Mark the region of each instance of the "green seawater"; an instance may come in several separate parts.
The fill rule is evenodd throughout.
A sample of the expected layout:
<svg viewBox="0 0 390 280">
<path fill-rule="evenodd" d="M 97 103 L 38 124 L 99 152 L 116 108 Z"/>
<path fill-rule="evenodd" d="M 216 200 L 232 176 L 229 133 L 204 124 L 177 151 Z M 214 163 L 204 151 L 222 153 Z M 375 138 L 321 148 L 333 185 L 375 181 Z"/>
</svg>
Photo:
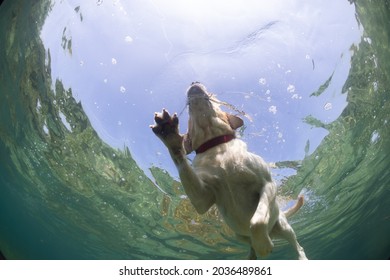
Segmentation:
<svg viewBox="0 0 390 280">
<path fill-rule="evenodd" d="M 40 36 L 41 29 L 52 8 L 51 1 L 6 1 L 0 7 L 0 250 L 7 259 L 244 259 L 247 253 L 245 245 L 237 242 L 214 208 L 201 217 L 195 213 L 178 180 L 160 166 L 152 165 L 146 170 L 138 165 L 128 147 L 114 148 L 100 138 L 71 87 L 65 86 L 61 79 L 52 76 L 52 49 L 46 49 Z M 296 172 L 283 181 L 282 194 L 296 196 L 302 189 L 308 201 L 291 222 L 309 259 L 388 259 L 390 255 L 390 34 L 390 1 L 357 1 L 353 3 L 357 20 L 363 31 L 361 42 L 351 48 L 351 65 L 347 79 L 341 90 L 347 97 L 347 105 L 337 119 L 327 124 L 309 114 L 303 121 L 313 127 L 321 127 L 329 131 L 315 151 L 307 155 L 295 166 Z M 270 259 L 287 259 L 295 257 L 291 249 L 285 242 L 278 241 Z M 330 77 L 312 94 L 314 98 L 322 95 L 334 78 Z M 62 48 L 70 53 L 78 46 L 64 37 Z M 81 21 L 88 20 L 80 14 Z"/>
</svg>

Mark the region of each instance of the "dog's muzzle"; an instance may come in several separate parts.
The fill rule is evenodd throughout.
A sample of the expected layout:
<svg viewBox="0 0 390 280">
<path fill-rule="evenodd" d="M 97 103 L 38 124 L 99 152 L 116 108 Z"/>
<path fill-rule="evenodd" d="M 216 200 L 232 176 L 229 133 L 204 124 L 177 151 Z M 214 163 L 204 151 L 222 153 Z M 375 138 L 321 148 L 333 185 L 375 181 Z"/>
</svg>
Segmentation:
<svg viewBox="0 0 390 280">
<path fill-rule="evenodd" d="M 195 96 L 202 97 L 208 97 L 208 94 L 205 86 L 202 84 L 198 82 L 193 82 L 187 91 L 187 95 L 189 98 L 192 97 L 197 97 Z"/>
</svg>

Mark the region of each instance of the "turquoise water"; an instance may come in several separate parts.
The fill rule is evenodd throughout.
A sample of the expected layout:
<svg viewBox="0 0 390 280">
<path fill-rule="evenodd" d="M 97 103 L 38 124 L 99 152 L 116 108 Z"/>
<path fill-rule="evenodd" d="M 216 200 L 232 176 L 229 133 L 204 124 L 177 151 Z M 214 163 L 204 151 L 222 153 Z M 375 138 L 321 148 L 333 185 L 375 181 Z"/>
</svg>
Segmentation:
<svg viewBox="0 0 390 280">
<path fill-rule="evenodd" d="M 306 205 L 290 220 L 309 259 L 387 259 L 390 255 L 390 157 L 389 122 L 390 102 L 390 32 L 388 28 L 390 9 L 389 1 L 328 1 L 275 1 L 272 5 L 256 1 L 244 5 L 233 2 L 229 5 L 217 2 L 207 10 L 202 2 L 194 5 L 196 17 L 187 22 L 192 15 L 178 3 L 154 1 L 123 3 L 116 1 L 37 1 L 33 4 L 7 0 L 0 7 L 0 117 L 0 251 L 8 259 L 244 259 L 248 248 L 237 242 L 214 208 L 202 216 L 197 215 L 185 196 L 168 153 L 149 129 L 154 113 L 163 107 L 181 112 L 181 130 L 186 130 L 185 89 L 193 80 L 199 80 L 218 93 L 218 97 L 247 113 L 246 126 L 240 133 L 252 151 L 275 163 L 274 173 L 282 196 L 294 198 L 300 193 L 306 196 Z M 295 256 L 287 244 L 278 240 L 270 259 L 289 259 Z"/>
</svg>

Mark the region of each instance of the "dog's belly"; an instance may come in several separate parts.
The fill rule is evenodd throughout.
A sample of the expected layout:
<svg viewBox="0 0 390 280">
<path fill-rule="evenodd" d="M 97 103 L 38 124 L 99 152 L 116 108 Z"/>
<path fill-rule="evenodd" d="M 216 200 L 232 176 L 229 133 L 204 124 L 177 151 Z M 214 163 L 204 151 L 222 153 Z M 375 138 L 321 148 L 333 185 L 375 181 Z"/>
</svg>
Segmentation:
<svg viewBox="0 0 390 280">
<path fill-rule="evenodd" d="M 224 212 L 225 209 L 221 209 L 219 206 L 218 208 L 224 220 L 231 230 L 233 230 L 237 235 L 244 236 L 250 236 L 250 227 L 249 220 L 246 216 L 240 217 L 239 215 L 235 215 L 231 213 Z"/>
<path fill-rule="evenodd" d="M 249 190 L 245 192 L 232 192 L 228 187 L 224 190 L 222 190 L 224 193 L 218 196 L 217 199 L 216 204 L 220 212 L 228 226 L 237 234 L 242 235 L 250 235 L 250 221 L 257 207 L 259 199 L 259 195 L 257 191 Z M 247 187 L 243 186 L 237 186 L 237 190 L 239 189 L 243 190 Z"/>
<path fill-rule="evenodd" d="M 216 204 L 225 221 L 233 231 L 240 235 L 250 235 L 250 221 L 257 207 L 261 193 L 267 182 L 271 181 L 271 176 L 268 169 L 268 166 L 260 156 L 250 153 L 246 149 L 246 144 L 238 138 L 220 147 L 196 156 L 193 164 L 198 175 L 204 182 L 207 187 L 213 190 L 216 200 Z"/>
</svg>

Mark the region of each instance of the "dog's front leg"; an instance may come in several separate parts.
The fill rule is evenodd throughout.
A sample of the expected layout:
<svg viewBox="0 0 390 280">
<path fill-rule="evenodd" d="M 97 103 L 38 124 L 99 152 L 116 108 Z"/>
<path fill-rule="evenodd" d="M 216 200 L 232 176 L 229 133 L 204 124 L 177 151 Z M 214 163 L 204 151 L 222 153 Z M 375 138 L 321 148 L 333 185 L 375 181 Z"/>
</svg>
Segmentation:
<svg viewBox="0 0 390 280">
<path fill-rule="evenodd" d="M 198 213 L 203 214 L 215 203 L 215 197 L 213 193 L 207 186 L 190 165 L 186 157 L 186 153 L 183 142 L 183 136 L 179 134 L 178 123 L 178 118 L 176 114 L 171 117 L 167 111 L 163 109 L 162 113 L 155 113 L 155 119 L 156 125 L 151 126 L 152 130 L 156 134 L 169 150 L 172 159 L 177 167 L 182 184 L 187 195 Z"/>
</svg>

